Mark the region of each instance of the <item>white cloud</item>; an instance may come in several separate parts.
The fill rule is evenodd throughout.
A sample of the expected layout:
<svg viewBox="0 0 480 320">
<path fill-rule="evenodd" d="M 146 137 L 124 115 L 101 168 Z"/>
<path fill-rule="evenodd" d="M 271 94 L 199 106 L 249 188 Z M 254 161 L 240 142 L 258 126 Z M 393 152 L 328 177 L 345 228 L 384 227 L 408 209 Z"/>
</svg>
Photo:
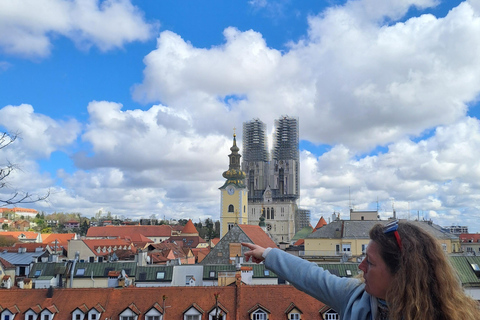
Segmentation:
<svg viewBox="0 0 480 320">
<path fill-rule="evenodd" d="M 224 117 L 240 122 L 253 118 L 273 119 L 284 113 L 301 118 L 302 138 L 316 143 L 341 144 L 366 152 L 378 145 L 384 145 L 409 135 L 420 135 L 427 129 L 456 121 L 466 114 L 468 102 L 476 98 L 480 91 L 480 39 L 474 35 L 480 33 L 480 17 L 468 3 L 462 3 L 444 18 L 438 19 L 431 15 L 425 15 L 390 25 L 379 25 L 375 17 L 403 15 L 411 4 L 423 7 L 436 5 L 436 1 L 398 1 L 393 8 L 379 5 L 379 11 L 371 18 L 366 12 L 379 1 L 355 1 L 343 6 L 332 7 L 321 15 L 310 18 L 309 38 L 293 45 L 286 54 L 270 48 L 260 34 L 251 30 L 242 32 L 234 28 L 225 29 L 225 45 L 205 49 L 196 48 L 171 31 L 162 32 L 158 39 L 157 48 L 145 57 L 144 82 L 136 86 L 134 96 L 141 101 L 161 101 L 172 108 L 186 109 L 199 120 L 194 126 L 199 130 L 207 120 L 225 133 Z M 222 100 L 231 94 L 244 97 L 230 104 Z"/>
<path fill-rule="evenodd" d="M 13 144 L 5 151 L 14 150 L 17 155 L 15 158 L 33 157 L 34 158 L 48 158 L 52 152 L 61 149 L 70 145 L 76 140 L 82 126 L 75 119 L 63 120 L 55 120 L 47 116 L 41 114 L 35 113 L 33 107 L 27 104 L 23 104 L 18 106 L 6 106 L 0 109 L 0 126 L 4 128 L 9 132 L 13 134 L 18 134 L 19 138 L 16 143 Z"/>
<path fill-rule="evenodd" d="M 82 48 L 86 49 L 93 45 L 104 51 L 120 47 L 127 43 L 135 41 L 144 41 L 149 39 L 155 26 L 146 23 L 142 14 L 137 7 L 133 6 L 129 0 L 107 0 L 99 2 L 98 0 L 7 0 L 0 2 L 0 49 L 9 54 L 28 56 L 34 57 L 38 56 L 43 57 L 49 55 L 52 45 L 52 38 L 56 35 L 61 35 L 69 38 Z"/>
<path fill-rule="evenodd" d="M 438 128 L 433 136 L 417 143 L 404 140 L 389 145 L 388 153 L 356 159 L 346 147 L 336 147 L 316 159 L 309 153 L 302 154 L 302 194 L 301 205 L 311 208 L 318 216 L 325 213 L 325 207 L 336 208 L 346 214 L 350 203 L 359 209 L 374 208 L 378 200 L 383 216 L 392 215 L 393 206 L 402 218 L 406 218 L 410 214 L 412 218 L 417 218 L 417 212 L 421 212 L 423 216 L 437 219 L 437 223 L 443 222 L 446 226 L 453 219 L 459 220 L 459 216 L 464 217 L 480 217 L 475 205 L 479 199 L 478 193 L 480 189 L 480 173 L 478 161 L 480 154 L 480 124 L 478 119 L 468 118 L 457 123 Z"/>
</svg>

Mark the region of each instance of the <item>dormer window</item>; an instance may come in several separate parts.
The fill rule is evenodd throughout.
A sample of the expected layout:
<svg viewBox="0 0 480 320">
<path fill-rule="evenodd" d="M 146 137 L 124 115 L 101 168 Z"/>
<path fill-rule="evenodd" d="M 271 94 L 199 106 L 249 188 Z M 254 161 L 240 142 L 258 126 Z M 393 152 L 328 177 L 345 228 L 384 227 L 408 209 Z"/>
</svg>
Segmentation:
<svg viewBox="0 0 480 320">
<path fill-rule="evenodd" d="M 77 308 L 72 314 L 72 320 L 84 320 L 85 316 L 84 312 L 83 312 L 79 309 Z"/>
<path fill-rule="evenodd" d="M 259 309 L 254 312 L 253 312 L 252 316 L 252 320 L 267 320 L 268 318 L 268 314 L 263 310 Z"/>
<path fill-rule="evenodd" d="M 162 320 L 162 315 L 159 310 L 158 310 L 155 308 L 151 308 L 145 315 L 145 320 Z"/>
<path fill-rule="evenodd" d="M 209 320 L 225 320 L 226 318 L 226 313 L 222 310 L 219 308 L 214 308 L 209 314 Z"/>
<path fill-rule="evenodd" d="M 15 315 L 8 310 L 4 310 L 1 315 L 1 319 L 4 320 L 12 320 L 14 319 Z"/>
<path fill-rule="evenodd" d="M 200 320 L 202 319 L 201 314 L 196 308 L 192 307 L 191 308 L 187 310 L 184 314 L 184 320 Z"/>
<path fill-rule="evenodd" d="M 122 312 L 119 317 L 120 320 L 137 320 L 138 316 L 138 315 L 129 308 L 128 308 Z"/>
</svg>

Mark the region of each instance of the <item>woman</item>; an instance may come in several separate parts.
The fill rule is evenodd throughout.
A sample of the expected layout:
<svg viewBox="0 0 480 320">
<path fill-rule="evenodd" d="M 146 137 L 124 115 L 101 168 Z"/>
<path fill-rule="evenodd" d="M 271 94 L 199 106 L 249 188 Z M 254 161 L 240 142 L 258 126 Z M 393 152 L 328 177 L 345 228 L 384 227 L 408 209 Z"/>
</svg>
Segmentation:
<svg viewBox="0 0 480 320">
<path fill-rule="evenodd" d="M 387 225 L 377 224 L 369 232 L 371 240 L 366 250 L 366 256 L 358 268 L 363 271 L 363 279 L 342 278 L 332 275 L 315 264 L 289 254 L 278 249 L 264 248 L 253 244 L 241 243 L 250 249 L 245 254 L 246 259 L 258 263 L 264 261 L 266 267 L 290 282 L 299 289 L 309 294 L 333 308 L 339 313 L 342 320 L 355 319 L 425 320 L 452 319 L 480 319 L 480 311 L 477 302 L 465 294 L 457 277 L 439 243 L 428 233 L 411 223 L 395 221 Z"/>
</svg>

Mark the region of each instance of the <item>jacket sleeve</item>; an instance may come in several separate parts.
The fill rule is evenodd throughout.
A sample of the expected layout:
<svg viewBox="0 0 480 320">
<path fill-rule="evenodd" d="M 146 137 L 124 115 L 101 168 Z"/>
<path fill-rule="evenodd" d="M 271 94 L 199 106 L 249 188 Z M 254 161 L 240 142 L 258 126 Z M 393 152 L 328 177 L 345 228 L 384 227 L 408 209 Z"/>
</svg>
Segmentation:
<svg viewBox="0 0 480 320">
<path fill-rule="evenodd" d="M 280 277 L 288 281 L 298 289 L 305 292 L 336 310 L 338 312 L 342 312 L 346 307 L 355 290 L 361 284 L 359 280 L 355 279 L 338 277 L 320 267 L 316 264 L 292 255 L 278 249 L 272 249 L 267 254 L 264 262 L 266 267 L 274 272 Z"/>
</svg>

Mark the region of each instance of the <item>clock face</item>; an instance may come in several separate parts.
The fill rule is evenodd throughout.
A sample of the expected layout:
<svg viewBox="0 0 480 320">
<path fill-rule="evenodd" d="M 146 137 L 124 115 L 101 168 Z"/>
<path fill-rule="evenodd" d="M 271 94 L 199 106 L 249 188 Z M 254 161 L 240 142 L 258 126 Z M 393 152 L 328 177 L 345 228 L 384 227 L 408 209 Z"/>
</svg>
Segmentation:
<svg viewBox="0 0 480 320">
<path fill-rule="evenodd" d="M 233 195 L 235 191 L 235 188 L 233 186 L 229 186 L 228 188 L 227 186 L 227 191 L 229 195 Z"/>
</svg>

